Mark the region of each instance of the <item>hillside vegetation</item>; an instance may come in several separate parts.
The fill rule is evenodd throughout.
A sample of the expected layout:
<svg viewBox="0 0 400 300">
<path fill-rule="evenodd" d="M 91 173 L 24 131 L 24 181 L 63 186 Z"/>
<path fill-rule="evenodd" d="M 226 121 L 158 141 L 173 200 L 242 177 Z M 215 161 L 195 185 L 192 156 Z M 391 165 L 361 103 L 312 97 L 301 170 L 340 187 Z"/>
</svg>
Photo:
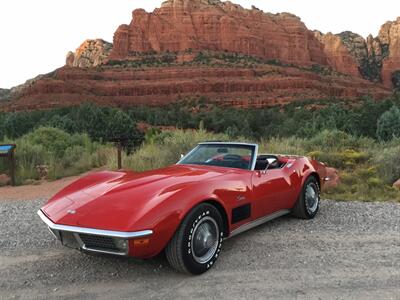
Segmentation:
<svg viewBox="0 0 400 300">
<path fill-rule="evenodd" d="M 323 197 L 338 200 L 385 201 L 400 201 L 400 192 L 390 186 L 400 175 L 400 139 L 395 138 L 388 142 L 379 142 L 369 138 L 358 138 L 337 130 L 330 131 L 325 130 L 311 138 L 291 137 L 282 137 L 262 138 L 259 142 L 262 153 L 279 153 L 305 155 L 312 156 L 331 166 L 339 169 L 342 180 L 342 184 L 337 188 L 326 193 Z M 42 127 L 14 141 L 18 144 L 17 158 L 18 166 L 17 176 L 19 184 L 31 183 L 39 178 L 34 166 L 42 164 L 48 165 L 49 171 L 48 179 L 54 179 L 77 174 L 96 167 L 105 166 L 110 169 L 116 169 L 116 149 L 110 144 L 94 142 L 85 134 L 69 134 L 59 129 Z M 254 141 L 239 137 L 233 138 L 226 134 L 217 134 L 209 132 L 203 129 L 198 130 L 148 131 L 142 145 L 129 155 L 124 152 L 123 159 L 123 168 L 138 171 L 142 171 L 166 166 L 179 160 L 180 154 L 185 153 L 199 142 L 210 140 L 221 140 Z"/>
<path fill-rule="evenodd" d="M 78 174 L 97 167 L 106 166 L 112 169 L 116 167 L 116 157 L 115 140 L 123 140 L 123 166 L 138 171 L 162 167 L 176 162 L 181 154 L 186 152 L 200 141 L 214 140 L 249 141 L 259 143 L 263 152 L 305 155 L 313 157 L 340 171 L 342 183 L 336 190 L 328 191 L 326 197 L 339 200 L 400 200 L 400 193 L 390 186 L 400 177 L 400 95 L 396 94 L 385 101 L 377 102 L 365 99 L 356 105 L 350 102 L 324 101 L 309 101 L 271 108 L 245 109 L 217 106 L 204 97 L 189 99 L 164 107 L 139 107 L 127 110 L 98 106 L 88 103 L 75 107 L 43 111 L 0 113 L 0 143 L 17 143 L 17 184 L 33 183 L 42 176 L 36 166 L 47 166 L 47 178 L 51 180 Z M 0 160 L 0 174 L 6 172 L 5 160 Z"/>
</svg>

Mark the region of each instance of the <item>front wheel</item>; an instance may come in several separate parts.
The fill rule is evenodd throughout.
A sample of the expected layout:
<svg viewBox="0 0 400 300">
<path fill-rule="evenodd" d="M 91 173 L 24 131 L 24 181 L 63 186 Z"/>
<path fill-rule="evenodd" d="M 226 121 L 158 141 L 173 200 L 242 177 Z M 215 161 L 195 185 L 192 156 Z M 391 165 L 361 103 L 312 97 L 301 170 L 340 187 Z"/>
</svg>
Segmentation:
<svg viewBox="0 0 400 300">
<path fill-rule="evenodd" d="M 303 186 L 302 190 L 296 203 L 292 210 L 292 215 L 298 218 L 305 219 L 310 219 L 314 218 L 318 211 L 320 203 L 320 190 L 319 185 L 317 179 L 313 176 L 308 177 Z"/>
<path fill-rule="evenodd" d="M 166 256 L 171 266 L 179 271 L 194 274 L 202 274 L 211 268 L 216 261 L 220 253 L 223 240 L 223 221 L 218 209 L 207 203 L 203 203 L 194 208 L 185 218 L 166 248 Z"/>
</svg>

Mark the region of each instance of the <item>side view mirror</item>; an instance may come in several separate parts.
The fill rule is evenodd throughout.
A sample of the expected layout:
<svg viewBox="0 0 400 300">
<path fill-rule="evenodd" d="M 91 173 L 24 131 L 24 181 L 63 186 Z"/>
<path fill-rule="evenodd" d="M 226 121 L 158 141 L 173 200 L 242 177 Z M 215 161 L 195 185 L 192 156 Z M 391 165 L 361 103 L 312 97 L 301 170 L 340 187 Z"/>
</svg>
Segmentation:
<svg viewBox="0 0 400 300">
<path fill-rule="evenodd" d="M 266 174 L 269 166 L 270 165 L 268 161 L 264 162 L 263 161 L 262 165 L 256 165 L 256 168 L 258 176 L 260 177 L 265 174 Z"/>
<path fill-rule="evenodd" d="M 181 160 L 184 156 L 184 154 L 180 154 L 180 158 Z"/>
<path fill-rule="evenodd" d="M 268 166 L 263 170 L 260 171 L 261 175 L 265 175 L 267 173 L 268 167 L 270 165 L 266 165 Z"/>
</svg>

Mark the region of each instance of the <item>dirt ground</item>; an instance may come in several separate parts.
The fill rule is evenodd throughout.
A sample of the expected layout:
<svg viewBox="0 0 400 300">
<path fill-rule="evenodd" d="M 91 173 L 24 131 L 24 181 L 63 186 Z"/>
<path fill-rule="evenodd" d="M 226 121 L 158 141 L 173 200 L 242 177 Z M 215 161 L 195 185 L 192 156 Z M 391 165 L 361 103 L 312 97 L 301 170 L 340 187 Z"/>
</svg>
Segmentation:
<svg viewBox="0 0 400 300">
<path fill-rule="evenodd" d="M 48 198 L 52 196 L 63 188 L 80 178 L 80 177 L 95 171 L 91 171 L 78 176 L 69 177 L 54 181 L 43 181 L 35 185 L 26 185 L 13 187 L 11 186 L 0 187 L 0 200 L 25 200 L 43 198 Z"/>
</svg>

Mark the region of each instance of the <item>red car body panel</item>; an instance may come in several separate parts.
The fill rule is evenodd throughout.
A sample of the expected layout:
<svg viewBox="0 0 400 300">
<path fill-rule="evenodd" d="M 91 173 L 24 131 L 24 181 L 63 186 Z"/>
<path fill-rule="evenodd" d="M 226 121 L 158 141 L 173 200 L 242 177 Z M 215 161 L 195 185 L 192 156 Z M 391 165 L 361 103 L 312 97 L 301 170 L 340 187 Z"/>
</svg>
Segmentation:
<svg viewBox="0 0 400 300">
<path fill-rule="evenodd" d="M 153 230 L 152 234 L 145 243 L 137 243 L 133 240 L 129 241 L 129 255 L 140 258 L 151 258 L 163 250 L 188 212 L 200 203 L 207 201 L 212 201 L 217 204 L 226 219 L 226 235 L 243 225 L 283 209 L 290 209 L 294 206 L 306 178 L 312 174 L 318 177 L 322 186 L 325 175 L 325 165 L 304 157 L 280 156 L 279 160 L 286 163 L 282 168 L 269 170 L 265 172 L 219 167 L 192 165 L 173 165 L 166 168 L 139 173 L 128 171 L 104 171 L 91 174 L 78 180 L 58 193 L 45 204 L 41 210 L 54 224 L 126 232 Z M 232 224 L 232 210 L 246 204 L 251 204 L 251 213 L 249 218 Z M 73 210 L 73 214 L 66 213 Z"/>
</svg>

